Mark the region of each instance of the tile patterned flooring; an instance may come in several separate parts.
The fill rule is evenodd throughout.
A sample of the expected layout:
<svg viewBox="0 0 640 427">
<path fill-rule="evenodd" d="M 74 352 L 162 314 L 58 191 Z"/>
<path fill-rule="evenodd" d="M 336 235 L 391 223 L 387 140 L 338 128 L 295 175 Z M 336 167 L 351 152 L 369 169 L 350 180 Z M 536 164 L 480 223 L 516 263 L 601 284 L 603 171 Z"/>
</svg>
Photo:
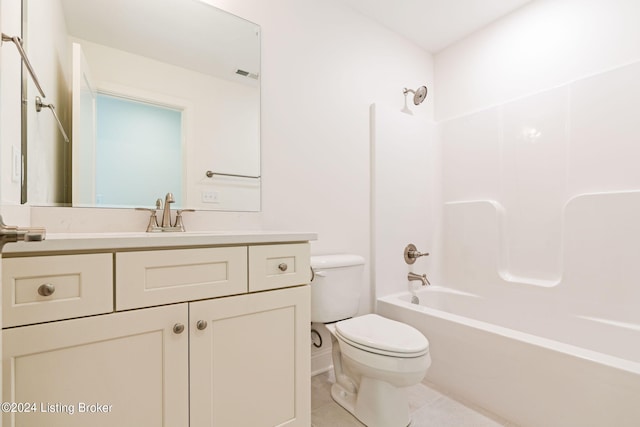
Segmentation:
<svg viewBox="0 0 640 427">
<path fill-rule="evenodd" d="M 515 427 L 515 425 L 478 409 L 471 408 L 422 383 L 408 389 L 410 410 L 412 421 L 410 427 Z M 312 427 L 361 427 L 365 426 L 343 408 L 333 401 L 330 394 L 330 388 L 334 381 L 333 371 L 312 376 Z"/>
</svg>

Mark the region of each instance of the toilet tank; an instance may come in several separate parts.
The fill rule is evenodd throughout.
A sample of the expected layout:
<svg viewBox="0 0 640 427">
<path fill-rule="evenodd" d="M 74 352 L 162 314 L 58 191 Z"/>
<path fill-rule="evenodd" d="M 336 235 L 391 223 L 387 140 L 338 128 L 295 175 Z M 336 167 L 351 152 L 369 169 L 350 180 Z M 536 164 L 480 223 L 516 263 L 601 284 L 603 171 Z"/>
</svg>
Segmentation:
<svg viewBox="0 0 640 427">
<path fill-rule="evenodd" d="M 311 284 L 311 321 L 323 323 L 333 322 L 355 316 L 358 310 L 362 286 L 362 277 L 364 269 L 364 258 L 357 255 L 340 254 L 336 255 L 311 256 L 311 266 L 315 274 Z"/>
</svg>

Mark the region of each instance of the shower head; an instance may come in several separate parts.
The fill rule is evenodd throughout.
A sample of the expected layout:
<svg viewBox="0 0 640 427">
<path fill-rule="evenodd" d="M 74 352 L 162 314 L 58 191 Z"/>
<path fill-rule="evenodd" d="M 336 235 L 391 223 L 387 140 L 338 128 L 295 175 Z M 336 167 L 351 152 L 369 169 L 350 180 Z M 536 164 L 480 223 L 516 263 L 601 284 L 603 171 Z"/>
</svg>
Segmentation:
<svg viewBox="0 0 640 427">
<path fill-rule="evenodd" d="M 411 89 L 404 88 L 403 94 L 406 96 L 409 92 L 413 93 L 414 95 L 413 101 L 415 105 L 418 105 L 422 103 L 425 99 L 427 95 L 427 87 L 423 85 L 424 86 L 421 86 L 416 90 L 415 91 Z"/>
</svg>

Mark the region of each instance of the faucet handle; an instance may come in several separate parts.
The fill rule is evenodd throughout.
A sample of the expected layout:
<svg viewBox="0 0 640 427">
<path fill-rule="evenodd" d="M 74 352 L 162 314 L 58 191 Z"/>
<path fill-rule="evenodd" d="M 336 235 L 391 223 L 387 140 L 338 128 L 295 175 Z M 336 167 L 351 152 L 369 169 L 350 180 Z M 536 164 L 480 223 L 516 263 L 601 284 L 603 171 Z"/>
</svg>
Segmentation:
<svg viewBox="0 0 640 427">
<path fill-rule="evenodd" d="M 429 254 L 430 253 L 425 253 L 419 252 L 414 244 L 409 244 L 405 247 L 404 254 L 404 259 L 406 263 L 410 265 L 415 263 L 416 259 L 423 256 L 428 256 Z"/>
<path fill-rule="evenodd" d="M 135 210 L 146 211 L 150 212 L 150 216 L 148 225 L 146 231 L 147 232 L 149 232 L 156 231 L 159 226 L 158 223 L 156 213 L 157 213 L 156 209 L 150 208 L 146 208 L 136 207 Z"/>
<path fill-rule="evenodd" d="M 185 229 L 182 218 L 182 213 L 185 212 L 193 212 L 196 210 L 194 209 L 180 209 L 176 211 L 176 219 L 174 227 L 179 229 L 179 231 L 185 231 Z"/>
</svg>

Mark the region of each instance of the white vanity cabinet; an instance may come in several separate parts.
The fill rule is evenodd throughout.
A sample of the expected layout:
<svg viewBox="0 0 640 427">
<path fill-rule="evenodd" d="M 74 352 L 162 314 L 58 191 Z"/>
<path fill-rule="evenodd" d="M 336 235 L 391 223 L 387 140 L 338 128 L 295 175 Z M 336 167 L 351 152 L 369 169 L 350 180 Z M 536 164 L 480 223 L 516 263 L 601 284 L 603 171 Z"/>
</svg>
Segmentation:
<svg viewBox="0 0 640 427">
<path fill-rule="evenodd" d="M 43 265 L 64 264 L 73 257 L 98 255 L 99 270 L 109 279 L 95 277 L 81 281 L 83 288 L 100 287 L 112 308 L 104 315 L 104 307 L 89 308 L 69 315 L 52 312 L 49 306 L 30 326 L 28 319 L 22 318 L 3 330 L 3 400 L 20 406 L 20 411 L 3 413 L 3 426 L 39 426 L 163 426 L 170 427 L 239 426 L 310 426 L 310 340 L 309 243 L 294 243 L 201 247 L 114 249 L 96 254 L 22 254 L 2 260 L 4 281 L 17 274 L 14 263 L 34 272 L 39 264 L 38 274 L 24 283 L 29 293 L 39 288 L 38 280 L 48 274 Z M 39 294 L 40 304 L 55 303 Z M 5 314 L 10 301 L 5 298 L 2 309 Z"/>
<path fill-rule="evenodd" d="M 308 286 L 300 287 L 190 303 L 190 401 L 191 427 L 220 426 L 310 426 L 310 354 L 309 335 L 310 315 L 308 306 L 310 295 Z"/>
<path fill-rule="evenodd" d="M 33 405 L 28 412 L 3 413 L 3 426 L 22 427 L 62 426 L 68 427 L 103 426 L 188 426 L 188 333 L 174 334 L 174 324 L 188 325 L 188 310 L 187 303 L 134 311 L 7 329 L 3 331 L 3 401 Z"/>
</svg>

